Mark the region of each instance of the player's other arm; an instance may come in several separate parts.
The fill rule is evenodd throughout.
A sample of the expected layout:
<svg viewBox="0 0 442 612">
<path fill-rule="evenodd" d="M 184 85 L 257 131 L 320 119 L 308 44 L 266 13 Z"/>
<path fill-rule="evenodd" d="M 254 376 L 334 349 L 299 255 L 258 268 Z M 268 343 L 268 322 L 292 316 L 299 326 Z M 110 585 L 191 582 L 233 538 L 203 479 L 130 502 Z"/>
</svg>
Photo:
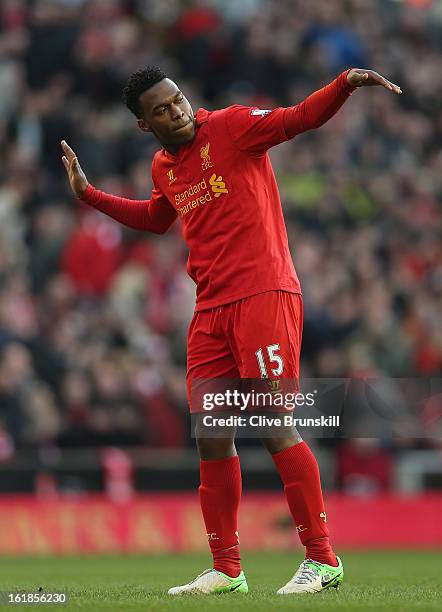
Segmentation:
<svg viewBox="0 0 442 612">
<path fill-rule="evenodd" d="M 68 175 L 71 188 L 75 195 L 83 201 L 125 225 L 132 228 L 162 234 L 170 227 L 177 217 L 177 213 L 157 189 L 153 189 L 151 200 L 133 200 L 109 194 L 94 188 L 88 181 L 74 152 L 64 140 L 61 144 L 64 155 L 62 160 Z"/>
<path fill-rule="evenodd" d="M 254 157 L 261 157 L 272 147 L 288 140 L 305 131 L 319 127 L 334 115 L 357 87 L 375 85 L 382 86 L 394 93 L 401 93 L 401 89 L 374 71 L 359 69 L 349 69 L 337 77 L 334 81 L 312 94 L 305 100 L 295 106 L 285 108 L 279 107 L 272 110 L 264 110 L 236 105 L 227 108 L 220 112 L 218 116 L 224 122 L 223 127 L 237 148 L 242 152 Z"/>
<path fill-rule="evenodd" d="M 284 127 L 288 138 L 292 138 L 297 135 L 308 130 L 320 127 L 336 113 L 356 88 L 364 86 L 382 86 L 390 91 L 398 94 L 402 93 L 400 88 L 372 70 L 358 69 L 350 69 L 339 75 L 336 79 L 326 86 L 310 95 L 306 100 L 295 106 L 287 108 L 284 115 Z"/>
</svg>

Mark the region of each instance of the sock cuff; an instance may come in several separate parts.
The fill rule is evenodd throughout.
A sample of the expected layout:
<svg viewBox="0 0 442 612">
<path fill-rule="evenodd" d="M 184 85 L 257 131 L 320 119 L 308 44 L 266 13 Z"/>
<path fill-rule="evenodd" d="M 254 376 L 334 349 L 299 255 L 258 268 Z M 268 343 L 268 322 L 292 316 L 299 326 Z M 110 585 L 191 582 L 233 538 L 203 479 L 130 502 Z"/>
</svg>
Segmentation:
<svg viewBox="0 0 442 612">
<path fill-rule="evenodd" d="M 239 457 L 237 455 L 217 460 L 200 460 L 200 481 L 202 486 L 223 486 L 233 481 L 237 482 L 241 480 L 241 474 Z"/>
<path fill-rule="evenodd" d="M 272 455 L 272 458 L 277 469 L 284 484 L 288 484 L 293 481 L 294 475 L 300 471 L 307 470 L 318 470 L 316 459 L 308 445 L 303 441 Z"/>
</svg>

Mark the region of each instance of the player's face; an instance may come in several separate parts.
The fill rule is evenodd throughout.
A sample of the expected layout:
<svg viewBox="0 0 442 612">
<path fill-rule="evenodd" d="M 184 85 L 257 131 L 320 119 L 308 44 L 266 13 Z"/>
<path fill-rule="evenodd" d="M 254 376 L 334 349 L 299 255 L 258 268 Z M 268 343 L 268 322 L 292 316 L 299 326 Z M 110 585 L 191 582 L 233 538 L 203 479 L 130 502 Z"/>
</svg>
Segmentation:
<svg viewBox="0 0 442 612">
<path fill-rule="evenodd" d="M 143 113 L 143 118 L 138 120 L 139 127 L 144 131 L 152 132 L 163 146 L 178 146 L 193 140 L 195 133 L 194 116 L 190 104 L 174 82 L 166 78 L 161 81 L 143 93 L 140 97 L 140 103 Z"/>
</svg>

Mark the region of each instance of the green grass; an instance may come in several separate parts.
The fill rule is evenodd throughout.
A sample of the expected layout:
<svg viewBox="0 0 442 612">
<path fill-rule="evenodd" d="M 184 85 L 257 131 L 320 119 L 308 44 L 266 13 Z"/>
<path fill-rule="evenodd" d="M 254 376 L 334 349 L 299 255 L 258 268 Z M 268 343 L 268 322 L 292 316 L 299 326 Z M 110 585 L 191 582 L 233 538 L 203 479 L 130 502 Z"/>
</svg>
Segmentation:
<svg viewBox="0 0 442 612">
<path fill-rule="evenodd" d="M 395 552 L 377 551 L 373 552 L 352 552 L 342 554 L 346 576 L 340 591 L 331 590 L 318 594 L 299 597 L 274 596 L 275 591 L 290 578 L 301 560 L 300 554 L 243 553 L 243 564 L 248 580 L 250 591 L 248 595 L 234 594 L 227 595 L 171 598 L 166 593 L 168 587 L 186 582 L 210 565 L 208 555 L 185 555 L 42 558 L 0 558 L 0 590 L 15 589 L 37 590 L 41 585 L 46 592 L 69 590 L 70 600 L 67 606 L 3 606 L 2 609 L 17 610 L 48 609 L 71 610 L 112 610 L 124 612 L 134 610 L 173 610 L 196 611 L 200 610 L 259 611 L 278 610 L 329 611 L 334 612 L 356 610 L 415 611 L 441 610 L 441 581 L 442 555 L 436 552 L 412 551 Z"/>
</svg>

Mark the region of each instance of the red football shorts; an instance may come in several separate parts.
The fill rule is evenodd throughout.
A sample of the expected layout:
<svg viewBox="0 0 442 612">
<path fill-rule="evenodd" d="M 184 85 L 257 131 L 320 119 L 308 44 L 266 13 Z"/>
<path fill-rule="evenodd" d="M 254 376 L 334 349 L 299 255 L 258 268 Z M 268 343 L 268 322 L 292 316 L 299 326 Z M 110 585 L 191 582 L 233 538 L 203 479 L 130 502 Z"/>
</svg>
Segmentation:
<svg viewBox="0 0 442 612">
<path fill-rule="evenodd" d="M 300 364 L 300 355 L 303 321 L 303 310 L 302 295 L 276 290 L 254 295 L 216 308 L 195 312 L 189 328 L 188 337 L 187 370 L 187 390 L 191 412 L 199 411 L 200 407 L 192 406 L 191 397 L 192 381 L 200 379 L 260 379 L 264 378 L 273 379 L 287 378 L 299 380 Z"/>
</svg>

